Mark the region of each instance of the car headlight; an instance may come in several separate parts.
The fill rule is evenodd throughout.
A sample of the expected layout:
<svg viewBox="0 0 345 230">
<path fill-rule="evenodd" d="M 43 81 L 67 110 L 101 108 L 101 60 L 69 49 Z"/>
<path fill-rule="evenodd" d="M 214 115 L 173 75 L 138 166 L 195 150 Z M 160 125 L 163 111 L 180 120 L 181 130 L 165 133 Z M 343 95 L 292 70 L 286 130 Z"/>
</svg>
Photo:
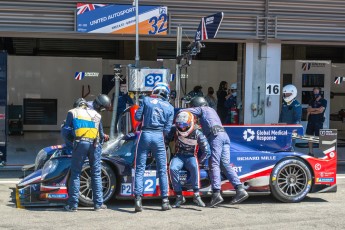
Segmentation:
<svg viewBox="0 0 345 230">
<path fill-rule="evenodd" d="M 36 157 L 35 162 L 35 171 L 42 168 L 47 159 L 47 152 L 43 149 L 41 150 L 40 150 Z"/>
<path fill-rule="evenodd" d="M 42 170 L 42 180 L 45 180 L 46 176 L 55 171 L 57 167 L 59 162 L 58 161 L 57 159 L 51 159 L 45 163 Z"/>
</svg>

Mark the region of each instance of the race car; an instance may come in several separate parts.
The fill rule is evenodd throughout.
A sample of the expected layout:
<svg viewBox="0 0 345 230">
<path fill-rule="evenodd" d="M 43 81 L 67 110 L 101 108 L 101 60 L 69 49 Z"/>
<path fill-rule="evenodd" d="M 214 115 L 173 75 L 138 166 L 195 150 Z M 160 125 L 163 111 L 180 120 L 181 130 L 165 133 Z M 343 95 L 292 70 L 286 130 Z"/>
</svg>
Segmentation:
<svg viewBox="0 0 345 230">
<path fill-rule="evenodd" d="M 298 137 L 303 138 L 303 127 L 299 125 L 237 125 L 235 126 L 223 126 L 231 139 L 231 163 L 247 191 L 251 195 L 266 195 L 271 194 L 281 202 L 301 202 L 309 192 L 336 192 L 337 188 L 336 181 L 336 168 L 337 164 L 336 141 L 324 141 L 324 157 L 318 158 L 294 151 L 292 147 L 292 139 Z M 34 172 L 26 177 L 17 184 L 17 207 L 64 205 L 68 198 L 68 191 L 69 171 L 71 163 L 71 156 L 64 151 L 65 147 L 61 145 L 46 148 L 40 151 L 36 159 Z M 120 133 L 118 137 L 103 147 L 102 158 L 102 179 L 104 202 L 108 202 L 111 198 L 124 199 L 133 199 L 133 181 L 135 173 L 134 164 L 136 144 L 140 133 L 140 124 L 133 118 L 138 106 L 134 106 L 127 109 L 120 118 L 118 128 Z M 149 155 L 144 178 L 144 198 L 160 198 L 160 187 L 154 158 Z M 80 204 L 84 206 L 93 206 L 89 163 L 86 162 L 82 170 L 80 181 Z M 200 195 L 205 197 L 212 195 L 211 182 L 207 163 L 200 166 Z M 183 196 L 192 197 L 193 193 L 191 186 L 189 173 L 183 169 L 179 175 L 183 186 Z M 221 191 L 223 196 L 235 196 L 235 190 L 223 174 Z M 168 159 L 174 154 L 172 145 L 167 152 Z M 169 196 L 174 198 L 175 194 L 170 185 Z"/>
</svg>

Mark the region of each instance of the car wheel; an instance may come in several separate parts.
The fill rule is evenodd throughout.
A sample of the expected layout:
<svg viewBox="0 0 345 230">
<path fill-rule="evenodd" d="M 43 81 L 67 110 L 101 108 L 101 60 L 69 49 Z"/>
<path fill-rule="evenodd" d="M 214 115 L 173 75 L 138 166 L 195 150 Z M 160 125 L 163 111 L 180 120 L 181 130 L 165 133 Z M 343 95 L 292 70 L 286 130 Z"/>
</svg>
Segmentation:
<svg viewBox="0 0 345 230">
<path fill-rule="evenodd" d="M 307 194 L 311 189 L 312 179 L 311 173 L 309 168 L 302 160 L 295 158 L 289 158 L 278 163 L 274 168 L 271 175 L 270 182 L 270 186 L 272 194 L 275 198 L 283 202 L 291 203 L 298 202 L 304 199 Z"/>
<path fill-rule="evenodd" d="M 91 179 L 91 169 L 89 164 L 88 163 L 83 166 L 83 167 L 82 171 L 80 175 L 80 184 L 79 199 L 79 203 L 83 206 L 93 206 L 93 197 Z M 103 191 L 103 201 L 104 203 L 111 199 L 114 194 L 116 190 L 116 176 L 112 169 L 106 164 L 107 163 L 102 162 L 101 175 Z"/>
</svg>

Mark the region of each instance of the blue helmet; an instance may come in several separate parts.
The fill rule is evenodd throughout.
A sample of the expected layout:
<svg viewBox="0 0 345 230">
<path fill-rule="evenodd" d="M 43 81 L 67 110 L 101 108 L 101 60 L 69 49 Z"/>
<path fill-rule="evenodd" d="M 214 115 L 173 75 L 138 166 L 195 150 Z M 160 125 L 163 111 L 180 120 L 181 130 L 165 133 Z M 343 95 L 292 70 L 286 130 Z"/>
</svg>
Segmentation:
<svg viewBox="0 0 345 230">
<path fill-rule="evenodd" d="M 151 95 L 155 96 L 160 97 L 167 100 L 169 97 L 170 93 L 170 89 L 169 85 L 165 83 L 161 83 L 159 82 L 158 84 L 157 82 L 153 88 L 152 93 Z"/>
</svg>

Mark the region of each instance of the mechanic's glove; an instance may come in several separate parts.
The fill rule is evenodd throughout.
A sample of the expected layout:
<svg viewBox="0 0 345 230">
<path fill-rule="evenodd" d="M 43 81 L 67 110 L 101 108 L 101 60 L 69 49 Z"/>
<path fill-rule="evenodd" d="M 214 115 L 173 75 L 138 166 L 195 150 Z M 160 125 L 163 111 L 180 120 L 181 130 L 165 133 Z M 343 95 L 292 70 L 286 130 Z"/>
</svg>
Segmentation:
<svg viewBox="0 0 345 230">
<path fill-rule="evenodd" d="M 109 141 L 109 135 L 105 134 L 104 135 L 104 139 L 103 137 L 104 141 L 105 142 Z"/>
<path fill-rule="evenodd" d="M 136 138 L 136 134 L 134 133 L 130 133 L 126 134 L 123 138 L 123 140 L 132 140 Z"/>
</svg>

